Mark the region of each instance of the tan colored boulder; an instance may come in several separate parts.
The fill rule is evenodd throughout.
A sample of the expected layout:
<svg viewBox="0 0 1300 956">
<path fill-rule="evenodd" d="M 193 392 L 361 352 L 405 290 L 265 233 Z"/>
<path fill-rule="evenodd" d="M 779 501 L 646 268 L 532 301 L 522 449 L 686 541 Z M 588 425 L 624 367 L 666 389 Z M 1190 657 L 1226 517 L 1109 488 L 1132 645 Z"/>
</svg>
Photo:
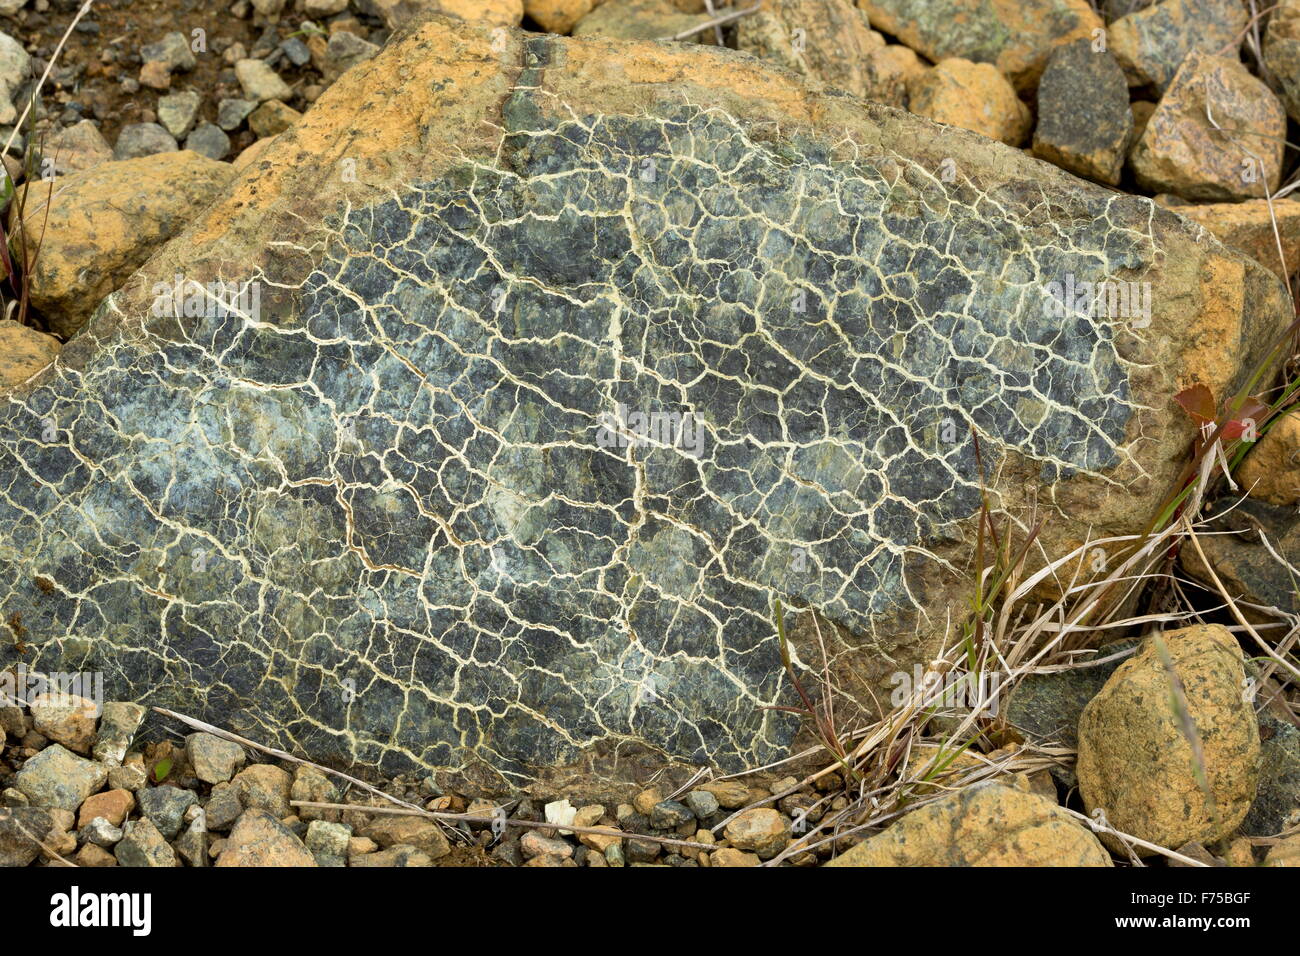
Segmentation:
<svg viewBox="0 0 1300 956">
<path fill-rule="evenodd" d="M 84 120 L 63 129 L 48 138 L 42 145 L 41 151 L 44 158 L 52 161 L 55 173 L 59 175 L 88 169 L 113 159 L 112 148 L 105 139 L 96 124 L 90 120 Z"/>
<path fill-rule="evenodd" d="M 102 300 L 145 261 L 161 243 L 181 231 L 233 176 L 232 167 L 187 150 L 107 163 L 57 179 L 51 184 L 40 182 L 19 187 L 27 195 L 21 240 L 37 263 L 31 275 L 31 302 L 44 314 L 52 330 L 67 339 L 77 333 Z M 9 235 L 16 235 L 17 202 L 9 213 Z M 47 194 L 51 197 L 47 221 L 45 208 Z"/>
<path fill-rule="evenodd" d="M 278 137 L 268 136 L 255 141 L 242 151 L 232 162 L 232 167 L 236 170 L 242 170 L 257 160 Z"/>
<path fill-rule="evenodd" d="M 58 339 L 11 319 L 2 319 L 0 323 L 0 389 L 19 384 L 51 364 L 59 353 L 62 346 Z"/>
<path fill-rule="evenodd" d="M 239 796 L 239 801 L 245 809 L 260 809 L 269 812 L 277 819 L 281 819 L 291 812 L 289 801 L 292 787 L 292 776 L 279 767 L 271 764 L 252 764 L 235 775 L 231 782 Z"/>
<path fill-rule="evenodd" d="M 97 817 L 102 817 L 114 826 L 121 826 L 127 815 L 136 807 L 136 799 L 131 791 L 119 788 L 105 791 L 89 796 L 81 805 L 78 813 L 77 828 L 84 827 Z"/>
<path fill-rule="evenodd" d="M 388 28 L 395 30 L 415 24 L 435 16 L 453 17 L 466 21 L 483 23 L 491 26 L 518 27 L 524 15 L 524 0 L 373 0 L 373 5 Z"/>
<path fill-rule="evenodd" d="M 737 780 L 725 780 L 721 781 L 712 781 L 702 784 L 697 788 L 712 794 L 717 800 L 720 806 L 725 809 L 737 809 L 745 805 L 749 798 L 749 788 L 743 783 Z"/>
<path fill-rule="evenodd" d="M 878 84 L 889 90 L 896 82 L 901 82 L 905 93 L 909 99 L 913 88 L 932 68 L 929 64 L 924 62 L 912 49 L 901 44 L 888 44 L 870 51 L 869 56 L 875 70 Z M 906 99 L 903 105 L 908 105 Z"/>
<path fill-rule="evenodd" d="M 581 844 L 603 855 L 610 846 L 621 846 L 623 841 L 621 836 L 610 833 L 584 833 L 577 833 L 578 840 Z M 613 825 L 600 828 L 608 830 L 619 830 L 618 826 Z"/>
<path fill-rule="evenodd" d="M 991 782 L 969 786 L 909 813 L 883 831 L 824 864 L 832 867 L 965 866 L 1065 866 L 1104 867 L 1113 865 L 1108 854 L 1092 832 L 1048 798 Z"/>
<path fill-rule="evenodd" d="M 1300 412 L 1291 412 L 1276 419 L 1243 459 L 1234 476 L 1239 485 L 1252 497 L 1280 506 L 1291 506 L 1300 503 Z"/>
<path fill-rule="evenodd" d="M 704 14 L 692 14 L 684 12 L 670 0 L 606 0 L 581 19 L 572 31 L 574 36 L 604 36 L 627 40 L 654 40 L 674 37 L 707 23 L 711 18 Z M 711 44 L 715 42 L 713 30 L 701 30 L 688 37 L 690 42 Z"/>
<path fill-rule="evenodd" d="M 1268 867 L 1295 867 L 1300 868 L 1300 834 L 1292 834 L 1271 847 L 1263 864 Z"/>
<path fill-rule="evenodd" d="M 1028 134 L 1031 122 L 1030 112 L 1006 78 L 993 66 L 962 59 L 953 58 L 941 61 L 912 85 L 909 108 L 912 112 L 944 124 L 961 127 L 1013 146 L 1021 145 Z"/>
<path fill-rule="evenodd" d="M 288 827 L 264 810 L 252 809 L 243 813 L 233 828 L 215 865 L 220 867 L 317 867 L 316 860 L 297 836 Z"/>
<path fill-rule="evenodd" d="M 1187 55 L 1130 155 L 1130 164 L 1140 186 L 1153 192 L 1171 192 L 1189 199 L 1222 200 L 1261 198 L 1279 187 L 1287 117 L 1281 103 L 1268 87 L 1237 61 L 1194 50 Z"/>
<path fill-rule="evenodd" d="M 579 20 L 597 6 L 602 0 L 524 0 L 524 13 L 549 33 L 568 34 Z"/>
<path fill-rule="evenodd" d="M 72 694 L 56 692 L 39 694 L 29 702 L 35 730 L 45 736 L 78 753 L 89 756 L 96 739 L 96 730 L 99 713 L 98 705 L 92 700 Z"/>
<path fill-rule="evenodd" d="M 1086 0 L 926 0 L 857 0 L 858 6 L 866 12 L 874 28 L 892 36 L 934 62 L 954 57 L 992 64 L 1022 92 L 1034 88 L 1053 46 L 1083 37 L 1092 38 L 1095 31 L 1103 29 L 1103 22 Z"/>
<path fill-rule="evenodd" d="M 736 28 L 737 45 L 739 49 L 792 70 L 808 78 L 814 87 L 840 89 L 858 96 L 902 107 L 906 105 L 906 88 L 902 70 L 887 64 L 878 65 L 873 54 L 885 47 L 883 36 L 871 29 L 866 15 L 847 0 L 769 0 L 757 12 L 738 21 Z"/>
<path fill-rule="evenodd" d="M 119 865 L 117 859 L 104 848 L 87 843 L 76 854 L 74 861 L 78 866 L 91 868 L 114 867 Z"/>
<path fill-rule="evenodd" d="M 768 859 L 780 852 L 790 842 L 791 828 L 789 821 L 778 811 L 769 807 L 760 807 L 742 811 L 728 821 L 723 834 L 735 849 L 754 851 L 761 859 Z"/>
<path fill-rule="evenodd" d="M 257 108 L 248 118 L 249 126 L 253 133 L 260 138 L 275 136 L 287 129 L 300 119 L 302 114 L 282 102 L 275 100 L 269 100 Z"/>
<path fill-rule="evenodd" d="M 732 848 L 719 848 L 708 853 L 709 862 L 712 867 L 734 868 L 739 867 L 757 867 L 762 863 L 756 854 Z"/>
<path fill-rule="evenodd" d="M 433 860 L 448 855 L 451 851 L 448 841 L 439 824 L 432 820 L 414 816 L 380 814 L 358 834 L 373 840 L 381 847 L 388 848 L 397 845 L 411 845 L 424 852 Z"/>
<path fill-rule="evenodd" d="M 1248 813 L 1256 792 L 1260 746 L 1257 723 L 1250 703 L 1240 647 L 1232 634 L 1220 625 L 1197 625 L 1148 638 L 1136 654 L 1117 668 L 1080 716 L 1077 770 L 1081 795 L 1089 815 L 1101 810 L 1112 828 L 1172 849 L 1193 840 L 1209 845 L 1234 831 Z M 1183 691 L 1186 710 L 1175 704 L 1173 684 L 1161 656 L 1157 639 L 1162 640 Z M 1189 740 L 1189 726 L 1194 726 L 1201 756 Z"/>
<path fill-rule="evenodd" d="M 1130 107 L 1133 119 L 1133 128 L 1130 152 L 1143 135 L 1150 120 L 1156 109 L 1157 104 L 1144 100 L 1136 100 L 1131 102 Z"/>
<path fill-rule="evenodd" d="M 1201 225 L 1227 246 L 1242 252 L 1273 271 L 1282 279 L 1300 269 L 1300 200 L 1285 198 L 1271 201 L 1260 199 L 1220 203 L 1192 203 L 1170 194 L 1161 194 L 1154 198 L 1157 203 Z M 1278 242 L 1279 236 L 1281 240 L 1281 253 Z"/>
</svg>

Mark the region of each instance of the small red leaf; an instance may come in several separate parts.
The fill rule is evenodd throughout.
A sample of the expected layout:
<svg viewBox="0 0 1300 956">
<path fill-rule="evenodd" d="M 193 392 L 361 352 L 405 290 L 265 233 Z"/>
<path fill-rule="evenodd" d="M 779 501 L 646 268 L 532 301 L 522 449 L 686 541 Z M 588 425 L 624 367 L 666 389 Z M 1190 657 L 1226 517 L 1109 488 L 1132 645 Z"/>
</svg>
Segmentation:
<svg viewBox="0 0 1300 956">
<path fill-rule="evenodd" d="M 1198 383 L 1180 392 L 1175 396 L 1175 400 L 1193 420 L 1198 426 L 1213 422 L 1216 417 L 1216 404 L 1211 390 L 1206 386 Z"/>
<path fill-rule="evenodd" d="M 1252 396 L 1246 399 L 1234 417 L 1226 422 L 1221 432 L 1221 439 L 1225 441 L 1234 440 L 1246 435 L 1248 440 L 1253 441 L 1258 435 L 1259 427 L 1270 410 L 1269 406 Z"/>
</svg>

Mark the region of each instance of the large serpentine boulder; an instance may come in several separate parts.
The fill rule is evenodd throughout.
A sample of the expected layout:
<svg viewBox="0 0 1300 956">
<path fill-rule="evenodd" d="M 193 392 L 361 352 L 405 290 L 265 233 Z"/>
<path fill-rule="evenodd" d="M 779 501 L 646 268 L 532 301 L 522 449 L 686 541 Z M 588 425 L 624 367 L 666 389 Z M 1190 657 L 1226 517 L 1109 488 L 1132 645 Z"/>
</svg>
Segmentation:
<svg viewBox="0 0 1300 956">
<path fill-rule="evenodd" d="M 747 56 L 693 46 L 513 36 L 503 50 L 488 30 L 431 20 L 350 72 L 100 310 L 49 371 L 0 400 L 0 611 L 20 615 L 27 655 L 5 641 L 0 662 L 104 670 L 107 696 L 163 704 L 313 757 L 393 771 L 423 768 L 493 786 L 628 780 L 670 759 L 735 769 L 786 754 L 800 730 L 797 717 L 765 706 L 790 701 L 770 610 L 774 595 L 819 611 L 835 669 L 876 687 L 948 643 L 964 609 L 980 483 L 970 429 L 978 432 L 995 502 L 1020 517 L 1046 516 L 1049 548 L 1141 527 L 1175 479 L 1191 433 L 1170 397 L 1196 379 L 1224 394 L 1286 320 L 1276 277 L 1152 202 L 1107 192 L 989 140 L 841 94 L 819 92 Z M 1106 279 L 1150 283 L 1150 320 L 1053 315 L 1043 288 Z M 174 310 L 167 294 L 177 279 L 261 284 L 234 306 Z M 795 641 L 805 664 L 817 657 L 802 613 Z M 637 413 L 655 414 L 653 434 L 637 430 Z"/>
</svg>

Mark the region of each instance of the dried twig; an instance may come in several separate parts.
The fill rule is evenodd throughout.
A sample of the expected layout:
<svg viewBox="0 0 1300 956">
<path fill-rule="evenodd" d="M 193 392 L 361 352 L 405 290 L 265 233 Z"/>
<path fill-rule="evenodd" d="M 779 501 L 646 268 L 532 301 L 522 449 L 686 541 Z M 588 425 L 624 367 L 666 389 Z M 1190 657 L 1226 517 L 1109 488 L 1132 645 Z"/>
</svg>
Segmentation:
<svg viewBox="0 0 1300 956">
<path fill-rule="evenodd" d="M 586 827 L 569 824 L 522 820 L 497 817 L 503 825 L 529 828 L 552 829 L 566 833 L 572 832 L 649 841 L 669 845 L 709 851 L 717 849 L 716 845 L 600 827 Z M 441 821 L 465 822 L 481 824 L 491 824 L 494 818 L 478 813 L 455 813 L 414 808 L 410 809 L 381 807 L 369 807 L 362 805 L 290 800 L 290 806 L 318 809 L 334 809 L 354 812 L 409 816 L 421 816 Z"/>
<path fill-rule="evenodd" d="M 678 41 L 683 40 L 709 29 L 726 25 L 758 11 L 761 7 L 761 2 L 751 7 L 719 16 L 708 21 L 669 37 L 660 38 L 665 40 Z"/>
<path fill-rule="evenodd" d="M 152 711 L 179 721 L 193 728 L 254 749 L 283 760 L 312 767 L 324 773 L 338 777 L 359 788 L 390 801 L 398 806 L 423 813 L 428 812 L 417 806 L 393 796 L 376 787 L 350 775 L 292 755 L 286 752 L 266 746 L 200 720 L 164 708 L 153 706 Z"/>
</svg>

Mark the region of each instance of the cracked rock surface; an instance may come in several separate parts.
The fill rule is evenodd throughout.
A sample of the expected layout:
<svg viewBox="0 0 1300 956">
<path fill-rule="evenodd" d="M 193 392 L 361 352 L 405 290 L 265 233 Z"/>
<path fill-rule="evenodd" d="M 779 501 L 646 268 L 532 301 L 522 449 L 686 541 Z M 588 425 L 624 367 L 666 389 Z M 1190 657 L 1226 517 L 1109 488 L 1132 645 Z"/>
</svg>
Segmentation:
<svg viewBox="0 0 1300 956">
<path fill-rule="evenodd" d="M 1175 477 L 1190 430 L 1169 406 L 1186 370 L 1225 394 L 1285 322 L 1278 279 L 1152 203 L 1105 192 L 967 133 L 810 88 L 749 58 L 701 49 L 510 37 L 433 20 L 344 76 L 188 229 L 106 303 L 47 373 L 3 397 L 0 416 L 0 605 L 21 616 L 27 655 L 5 642 L 0 663 L 105 671 L 108 696 L 164 705 L 315 758 L 395 772 L 421 768 L 494 785 L 632 777 L 647 758 L 738 769 L 784 756 L 800 731 L 795 716 L 767 707 L 790 702 L 770 608 L 777 596 L 828 621 L 831 664 L 877 680 L 928 658 L 964 607 L 971 518 L 980 504 L 973 432 L 978 434 L 994 499 L 1013 514 L 1050 513 L 1046 545 L 1075 546 L 1089 535 L 1139 530 Z M 1065 280 L 1149 282 L 1150 317 L 1052 312 L 1044 292 Z M 260 298 L 160 311 L 176 278 L 226 282 Z M 637 414 L 669 425 L 638 432 Z"/>
</svg>

